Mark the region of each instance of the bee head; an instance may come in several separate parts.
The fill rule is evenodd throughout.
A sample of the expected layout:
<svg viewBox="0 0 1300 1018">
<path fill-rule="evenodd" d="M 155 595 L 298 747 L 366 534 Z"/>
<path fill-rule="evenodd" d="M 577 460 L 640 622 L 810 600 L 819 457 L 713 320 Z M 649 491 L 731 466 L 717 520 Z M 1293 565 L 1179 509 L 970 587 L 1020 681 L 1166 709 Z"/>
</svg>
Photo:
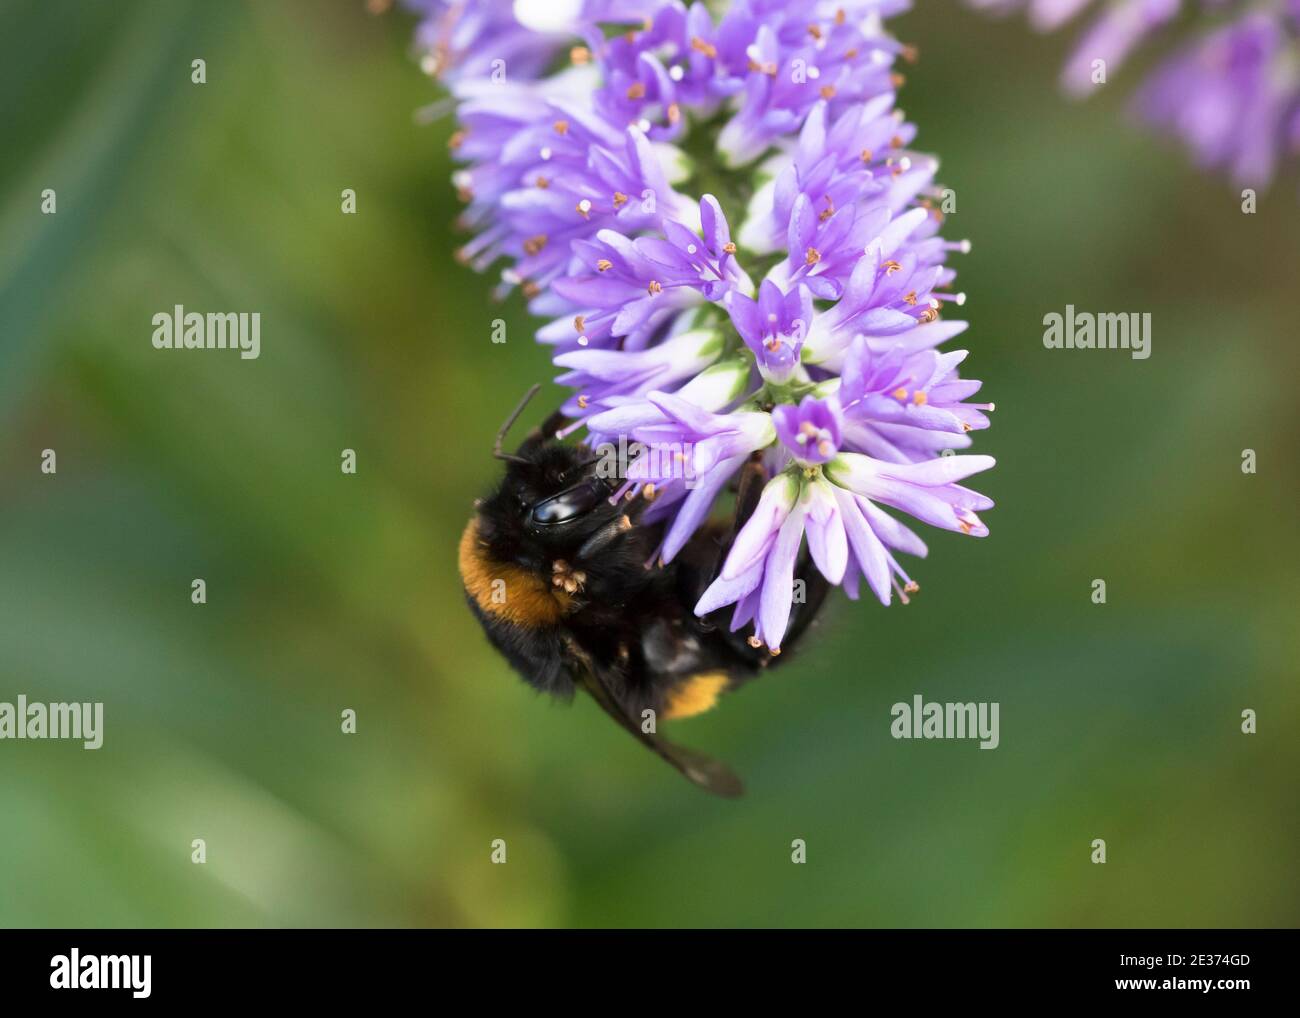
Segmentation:
<svg viewBox="0 0 1300 1018">
<path fill-rule="evenodd" d="M 609 502 L 615 486 L 597 470 L 598 458 L 586 447 L 565 445 L 542 431 L 534 431 L 513 454 L 502 451 L 505 436 L 540 386 L 533 386 L 500 428 L 493 449 L 494 457 L 507 463 L 505 475 L 496 492 L 478 503 L 480 538 L 496 560 L 514 562 L 529 568 L 545 569 L 557 558 L 572 557 L 585 542 L 619 515 L 619 510 Z"/>
<path fill-rule="evenodd" d="M 609 502 L 615 488 L 610 481 L 596 473 L 596 460 L 588 449 L 544 441 L 525 445 L 508 462 L 504 478 L 495 492 L 479 504 L 480 534 L 496 558 L 540 568 L 554 558 L 570 556 L 594 534 L 621 514 L 619 508 Z"/>
</svg>

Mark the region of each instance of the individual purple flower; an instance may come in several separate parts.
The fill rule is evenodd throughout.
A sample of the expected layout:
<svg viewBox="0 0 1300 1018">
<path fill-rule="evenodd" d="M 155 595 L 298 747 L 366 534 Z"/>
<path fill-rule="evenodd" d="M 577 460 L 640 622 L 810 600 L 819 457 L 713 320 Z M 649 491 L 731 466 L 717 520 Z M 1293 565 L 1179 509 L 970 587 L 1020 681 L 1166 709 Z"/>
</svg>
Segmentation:
<svg viewBox="0 0 1300 1018">
<path fill-rule="evenodd" d="M 421 54 L 421 66 L 427 73 L 450 83 L 466 79 L 491 77 L 497 70 L 509 69 L 510 76 L 520 80 L 536 78 L 544 71 L 561 42 L 551 33 L 540 33 L 520 23 L 510 3 L 468 3 L 455 0 L 404 0 L 404 4 L 423 18 L 415 31 L 415 47 Z"/>
<path fill-rule="evenodd" d="M 709 413 L 669 393 L 653 392 L 646 398 L 665 415 L 661 422 L 634 428 L 631 436 L 647 450 L 629 466 L 622 494 L 649 486 L 653 502 L 642 519 L 648 522 L 671 518 L 656 556 L 661 562 L 670 562 L 704 520 L 721 489 L 751 454 L 771 444 L 775 436 L 771 415 L 759 412 Z"/>
<path fill-rule="evenodd" d="M 892 555 L 895 550 L 924 556 L 926 546 L 907 528 L 882 511 L 876 503 L 898 509 L 928 524 L 972 536 L 987 536 L 988 530 L 976 513 L 993 505 L 988 498 L 955 482 L 995 465 L 989 456 L 943 456 L 921 463 L 891 463 L 856 453 L 839 453 L 828 460 L 820 471 L 798 474 L 786 471 L 770 482 L 749 522 L 742 528 L 717 580 L 706 591 L 695 610 L 705 615 L 734 602 L 733 629 L 753 621 L 757 641 L 778 652 L 790 614 L 795 564 L 805 531 L 811 560 L 831 583 L 843 583 L 855 598 L 862 577 L 882 604 L 888 605 L 894 589 L 905 603 L 917 587 Z M 784 443 L 790 445 L 785 429 L 777 424 Z"/>
<path fill-rule="evenodd" d="M 569 430 L 576 430 L 587 417 L 619 405 L 619 398 L 647 395 L 650 391 L 672 389 L 697 375 L 718 360 L 723 351 L 723 344 L 716 331 L 705 328 L 679 333 L 656 345 L 638 350 L 625 350 L 586 348 L 573 350 L 555 357 L 554 364 L 568 370 L 557 379 L 558 383 L 574 388 L 577 392 L 563 407 L 565 415 L 577 419 Z"/>
<path fill-rule="evenodd" d="M 976 513 L 992 506 L 992 500 L 955 482 L 995 465 L 992 456 L 949 456 L 914 464 L 894 464 L 847 452 L 826 466 L 825 475 L 832 483 L 852 552 L 844 583 L 850 597 L 857 597 L 858 579 L 863 577 L 879 601 L 887 606 L 895 590 L 904 604 L 918 588 L 893 556 L 896 550 L 924 557 L 927 547 L 912 531 L 877 507 L 879 502 L 935 526 L 982 538 L 989 532 Z"/>
<path fill-rule="evenodd" d="M 989 427 L 988 413 L 993 411 L 995 404 L 965 402 L 982 388 L 980 381 L 960 378 L 957 370 L 968 354 L 963 350 L 940 353 L 933 347 L 965 328 L 965 323 L 938 322 L 905 333 L 906 341 L 875 343 L 861 335 L 854 340 L 844 361 L 838 399 L 843 408 L 846 445 L 880 459 L 898 462 L 914 462 L 932 457 L 943 449 L 961 449 L 970 445 L 969 432 Z"/>
<path fill-rule="evenodd" d="M 719 576 L 704 593 L 694 609 L 702 617 L 733 603 L 732 632 L 751 622 L 755 630 L 749 641 L 755 647 L 765 646 L 778 654 L 790 614 L 795 565 L 802 542 L 808 508 L 800 501 L 801 485 L 794 475 L 784 471 L 767 484 L 750 519 L 740 530 Z"/>
<path fill-rule="evenodd" d="M 826 463 L 838 453 L 842 437 L 841 413 L 838 403 L 834 398 L 824 400 L 808 395 L 798 405 L 786 404 L 774 408 L 772 415 L 777 434 L 791 456 L 802 466 L 814 466 Z"/>
<path fill-rule="evenodd" d="M 750 360 L 740 357 L 730 357 L 711 365 L 683 384 L 673 395 L 697 408 L 711 412 L 724 411 L 733 407 L 752 386 L 753 369 Z M 666 422 L 669 416 L 653 402 L 649 393 L 643 396 L 610 396 L 603 402 L 608 407 L 584 419 L 591 444 L 616 440 L 619 435 L 633 435 L 637 429 Z"/>
<path fill-rule="evenodd" d="M 719 38 L 730 32 L 748 36 L 746 29 L 757 23 L 757 30 L 743 52 L 745 74 L 737 114 L 721 129 L 717 146 L 725 162 L 732 167 L 745 166 L 763 154 L 778 137 L 797 131 L 808 111 L 820 100 L 832 101 L 840 108 L 893 92 L 896 82 L 892 69 L 893 55 L 902 49 L 897 42 L 875 27 L 880 22 L 865 14 L 897 13 L 905 4 L 876 2 L 815 5 L 813 26 L 809 28 L 807 14 L 783 2 L 756 0 L 753 4 L 736 3 L 719 25 Z M 739 68 L 734 61 L 731 68 L 734 74 Z"/>
<path fill-rule="evenodd" d="M 1062 83 L 1066 90 L 1075 95 L 1089 94 L 1096 86 L 1095 61 L 1102 61 L 1107 76 L 1117 71 L 1136 48 L 1178 14 L 1183 0 L 1124 0 L 1108 6 L 1081 38 L 1062 74 Z"/>
<path fill-rule="evenodd" d="M 1291 135 L 1291 127 L 1300 122 L 1300 47 L 1276 17 L 1260 9 L 1200 39 L 1166 62 L 1146 83 L 1135 97 L 1135 108 L 1143 119 L 1184 139 L 1199 165 L 1211 169 L 1227 168 L 1238 185 L 1270 181 L 1280 153 L 1300 151 L 1300 138 Z M 1300 30 L 1300 15 L 1293 15 L 1295 27 Z"/>
<path fill-rule="evenodd" d="M 784 383 L 792 377 L 799 365 L 804 336 L 813 315 L 812 296 L 806 287 L 796 286 L 784 295 L 778 286 L 769 279 L 761 283 L 757 301 L 737 290 L 728 294 L 725 302 L 735 328 L 755 357 L 759 371 L 766 381 Z"/>
<path fill-rule="evenodd" d="M 839 371 L 847 348 L 858 334 L 878 342 L 894 339 L 918 326 L 938 320 L 942 302 L 964 303 L 964 296 L 937 292 L 938 287 L 946 285 L 950 275 L 942 264 L 929 260 L 943 251 L 916 244 L 913 236 L 928 223 L 927 209 L 915 208 L 893 218 L 886 217 L 878 235 L 867 245 L 834 306 L 817 314 L 809 327 L 804 360 L 830 370 Z"/>
<path fill-rule="evenodd" d="M 667 319 L 706 301 L 722 301 L 731 291 L 752 292 L 753 284 L 737 261 L 726 220 L 715 198 L 705 194 L 698 207 L 703 237 L 678 221 L 664 220 L 661 233 L 630 239 L 614 229 L 599 230 L 592 241 L 574 240 L 570 276 L 555 281 L 551 291 L 568 302 L 563 317 L 538 331 L 538 340 L 568 350 L 575 346 L 611 346 L 616 339 L 623 350 L 644 349 Z M 555 309 L 553 300 L 536 302 L 539 308 Z"/>
</svg>

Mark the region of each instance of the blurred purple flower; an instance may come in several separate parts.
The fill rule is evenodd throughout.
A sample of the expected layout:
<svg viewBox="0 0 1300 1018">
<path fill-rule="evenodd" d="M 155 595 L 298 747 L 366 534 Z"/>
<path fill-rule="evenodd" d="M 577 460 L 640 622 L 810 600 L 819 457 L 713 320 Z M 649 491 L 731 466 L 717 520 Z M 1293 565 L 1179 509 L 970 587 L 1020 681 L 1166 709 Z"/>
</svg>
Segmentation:
<svg viewBox="0 0 1300 1018">
<path fill-rule="evenodd" d="M 1184 30 L 1171 27 L 1187 6 L 1197 7 L 1196 20 L 1185 26 L 1188 33 L 1172 57 L 1166 58 L 1138 91 L 1132 107 L 1140 120 L 1183 141 L 1203 168 L 1228 171 L 1238 186 L 1267 186 L 1281 161 L 1300 155 L 1300 0 L 1202 0 L 1194 4 L 1178 0 L 1112 0 L 1084 32 L 1062 74 L 1065 89 L 1075 95 L 1088 94 L 1098 86 L 1095 61 L 1103 61 L 1107 80 L 1143 42 Z M 1000 13 L 1024 7 L 1035 29 L 1053 31 L 1089 5 L 1090 0 L 968 0 L 970 4 Z"/>
</svg>

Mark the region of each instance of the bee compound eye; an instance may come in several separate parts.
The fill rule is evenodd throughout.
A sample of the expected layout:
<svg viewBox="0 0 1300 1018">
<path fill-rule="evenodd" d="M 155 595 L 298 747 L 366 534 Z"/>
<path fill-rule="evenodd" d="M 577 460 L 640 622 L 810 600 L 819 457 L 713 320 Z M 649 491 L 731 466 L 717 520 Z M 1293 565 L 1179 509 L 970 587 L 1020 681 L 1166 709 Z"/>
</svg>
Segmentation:
<svg viewBox="0 0 1300 1018">
<path fill-rule="evenodd" d="M 606 492 L 604 485 L 594 481 L 584 481 L 533 506 L 530 515 L 530 519 L 534 526 L 546 527 L 568 522 L 593 510 Z"/>
</svg>

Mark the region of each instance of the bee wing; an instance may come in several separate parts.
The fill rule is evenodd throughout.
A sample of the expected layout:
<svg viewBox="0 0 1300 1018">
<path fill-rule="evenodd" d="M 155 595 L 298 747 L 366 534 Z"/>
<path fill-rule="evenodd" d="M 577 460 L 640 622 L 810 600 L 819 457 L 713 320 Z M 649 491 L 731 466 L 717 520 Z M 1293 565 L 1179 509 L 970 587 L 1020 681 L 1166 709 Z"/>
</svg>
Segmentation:
<svg viewBox="0 0 1300 1018">
<path fill-rule="evenodd" d="M 582 663 L 577 678 L 579 683 L 611 718 L 649 749 L 670 764 L 692 783 L 713 794 L 726 798 L 735 798 L 743 794 L 743 783 L 729 767 L 706 754 L 677 745 L 655 734 L 645 732 L 637 720 L 629 716 L 613 693 L 606 678 L 587 654 L 575 646 L 570 646 L 571 653 Z"/>
</svg>

